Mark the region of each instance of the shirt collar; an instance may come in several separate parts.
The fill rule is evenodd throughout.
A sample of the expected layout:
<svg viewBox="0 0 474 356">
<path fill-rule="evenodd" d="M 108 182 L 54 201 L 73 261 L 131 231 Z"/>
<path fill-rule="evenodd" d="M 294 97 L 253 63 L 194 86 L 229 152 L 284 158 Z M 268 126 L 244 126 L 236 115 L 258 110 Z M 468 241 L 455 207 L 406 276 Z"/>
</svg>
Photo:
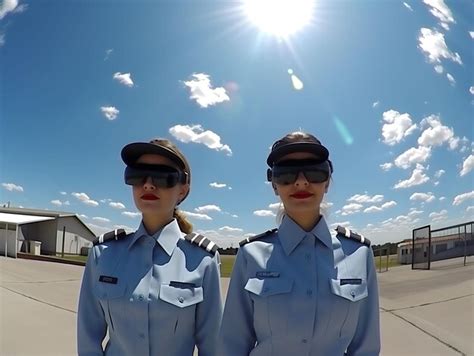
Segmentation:
<svg viewBox="0 0 474 356">
<path fill-rule="evenodd" d="M 171 256 L 176 246 L 178 241 L 182 235 L 177 222 L 175 218 L 173 220 L 158 231 L 154 235 L 149 235 L 142 221 L 139 228 L 135 233 L 131 242 L 130 243 L 128 248 L 130 249 L 133 244 L 139 239 L 144 236 L 150 236 L 156 240 L 169 256 Z"/>
<path fill-rule="evenodd" d="M 332 249 L 332 239 L 328 228 L 325 220 L 323 216 L 321 216 L 320 220 L 312 230 L 308 232 L 304 231 L 296 222 L 289 217 L 290 216 L 285 215 L 279 228 L 278 233 L 283 248 L 286 254 L 288 255 L 300 244 L 307 234 L 310 234 L 321 241 L 323 244 Z"/>
</svg>

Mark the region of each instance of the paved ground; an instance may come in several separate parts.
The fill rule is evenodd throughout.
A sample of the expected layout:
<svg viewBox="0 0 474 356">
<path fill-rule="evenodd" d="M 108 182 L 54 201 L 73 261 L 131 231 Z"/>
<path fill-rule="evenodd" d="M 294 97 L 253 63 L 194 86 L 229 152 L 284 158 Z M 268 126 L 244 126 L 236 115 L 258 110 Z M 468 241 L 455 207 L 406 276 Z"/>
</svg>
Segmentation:
<svg viewBox="0 0 474 356">
<path fill-rule="evenodd" d="M 412 271 L 409 266 L 396 267 L 378 275 L 380 292 L 382 341 L 382 356 L 407 355 L 428 355 L 432 356 L 469 355 L 474 356 L 474 257 L 470 257 L 467 267 L 462 265 L 462 258 L 433 264 L 433 269 L 429 271 Z M 36 355 L 74 355 L 76 342 L 75 327 L 78 294 L 83 267 L 46 262 L 0 257 L 0 355 L 19 355 L 23 356 Z M 222 285 L 224 295 L 229 281 L 224 277 Z"/>
</svg>

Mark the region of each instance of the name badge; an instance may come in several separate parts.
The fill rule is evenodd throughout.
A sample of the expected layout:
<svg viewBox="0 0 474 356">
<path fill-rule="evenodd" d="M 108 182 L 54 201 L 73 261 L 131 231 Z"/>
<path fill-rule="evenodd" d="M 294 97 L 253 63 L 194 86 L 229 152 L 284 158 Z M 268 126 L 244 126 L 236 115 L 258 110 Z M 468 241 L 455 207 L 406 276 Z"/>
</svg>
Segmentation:
<svg viewBox="0 0 474 356">
<path fill-rule="evenodd" d="M 102 282 L 112 284 L 117 284 L 118 280 L 118 278 L 110 276 L 101 275 L 99 278 L 99 281 Z"/>
<path fill-rule="evenodd" d="M 340 286 L 348 284 L 353 285 L 360 285 L 362 283 L 362 279 L 340 279 Z"/>
<path fill-rule="evenodd" d="M 170 281 L 169 286 L 170 286 L 183 289 L 194 288 L 196 287 L 196 284 L 194 283 L 184 282 L 174 281 Z"/>
<path fill-rule="evenodd" d="M 271 271 L 259 271 L 261 272 L 257 272 L 256 275 L 257 278 L 276 278 L 280 277 L 280 273 L 279 272 Z"/>
</svg>

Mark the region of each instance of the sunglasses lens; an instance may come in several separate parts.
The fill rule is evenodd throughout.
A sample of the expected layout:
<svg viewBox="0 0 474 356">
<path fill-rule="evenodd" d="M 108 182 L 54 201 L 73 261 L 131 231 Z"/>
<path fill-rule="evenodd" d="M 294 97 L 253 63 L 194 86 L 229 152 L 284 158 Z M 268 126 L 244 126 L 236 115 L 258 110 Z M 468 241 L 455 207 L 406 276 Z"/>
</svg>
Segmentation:
<svg viewBox="0 0 474 356">
<path fill-rule="evenodd" d="M 300 172 L 303 173 L 307 180 L 311 183 L 321 183 L 327 181 L 329 178 L 329 166 L 326 162 L 322 163 L 306 165 L 301 164 L 305 162 L 291 161 L 287 161 L 284 165 L 278 166 L 274 166 L 271 172 L 271 179 L 274 183 L 284 185 L 293 184 L 297 179 Z M 300 163 L 299 165 L 296 164 Z"/>
<path fill-rule="evenodd" d="M 317 170 L 308 170 L 303 172 L 308 182 L 313 183 L 320 183 L 324 182 L 329 178 L 329 174 L 327 171 Z"/>
<path fill-rule="evenodd" d="M 172 167 L 159 165 L 153 166 L 149 165 L 145 167 L 126 167 L 124 176 L 126 184 L 134 186 L 143 185 L 146 181 L 148 177 L 150 177 L 154 186 L 161 188 L 172 188 L 179 182 L 186 183 L 186 177 L 184 173 L 179 171 Z"/>
<path fill-rule="evenodd" d="M 275 174 L 275 172 L 273 172 L 272 181 L 277 184 L 284 185 L 292 184 L 296 181 L 298 174 L 298 172 L 282 172 Z"/>
</svg>

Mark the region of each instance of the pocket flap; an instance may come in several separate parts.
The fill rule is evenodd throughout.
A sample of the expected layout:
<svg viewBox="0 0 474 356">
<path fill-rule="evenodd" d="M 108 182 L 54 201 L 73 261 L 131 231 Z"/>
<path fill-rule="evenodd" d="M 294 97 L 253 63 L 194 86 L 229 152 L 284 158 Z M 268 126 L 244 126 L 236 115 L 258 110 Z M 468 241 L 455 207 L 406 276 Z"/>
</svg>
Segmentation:
<svg viewBox="0 0 474 356">
<path fill-rule="evenodd" d="M 348 280 L 356 280 L 359 282 L 356 284 L 347 284 L 341 283 L 341 279 L 331 279 L 330 282 L 332 293 L 351 301 L 355 302 L 360 300 L 368 296 L 367 283 L 365 279 L 360 280 L 360 279 L 355 278 L 353 279 L 345 279 Z"/>
<path fill-rule="evenodd" d="M 285 278 L 273 278 L 263 279 L 253 278 L 249 278 L 244 289 L 256 295 L 264 297 L 274 295 L 280 294 L 287 293 L 291 291 L 293 286 L 293 280 Z"/>
<path fill-rule="evenodd" d="M 178 307 L 183 308 L 199 303 L 203 301 L 203 291 L 202 287 L 179 288 L 166 284 L 162 284 L 160 288 L 160 293 L 159 298 L 164 301 L 174 305 Z"/>
</svg>

